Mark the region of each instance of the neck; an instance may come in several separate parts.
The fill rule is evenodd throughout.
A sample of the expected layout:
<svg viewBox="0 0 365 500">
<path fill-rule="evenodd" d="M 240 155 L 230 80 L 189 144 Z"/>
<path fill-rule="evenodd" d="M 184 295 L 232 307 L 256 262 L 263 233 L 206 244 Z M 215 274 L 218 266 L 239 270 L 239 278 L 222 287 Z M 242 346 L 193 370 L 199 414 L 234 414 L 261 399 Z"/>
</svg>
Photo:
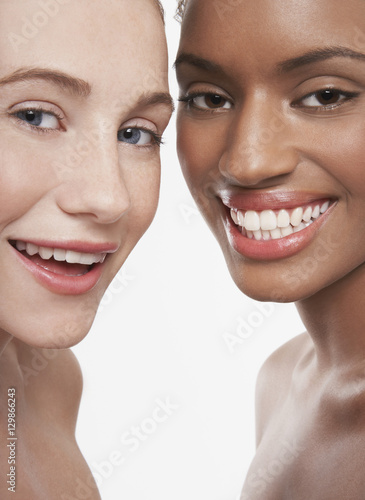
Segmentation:
<svg viewBox="0 0 365 500">
<path fill-rule="evenodd" d="M 302 320 L 313 340 L 317 356 L 319 367 L 339 366 L 346 367 L 357 366 L 365 361 L 365 265 L 356 269 L 350 274 L 307 299 L 299 301 L 296 305 Z"/>
</svg>

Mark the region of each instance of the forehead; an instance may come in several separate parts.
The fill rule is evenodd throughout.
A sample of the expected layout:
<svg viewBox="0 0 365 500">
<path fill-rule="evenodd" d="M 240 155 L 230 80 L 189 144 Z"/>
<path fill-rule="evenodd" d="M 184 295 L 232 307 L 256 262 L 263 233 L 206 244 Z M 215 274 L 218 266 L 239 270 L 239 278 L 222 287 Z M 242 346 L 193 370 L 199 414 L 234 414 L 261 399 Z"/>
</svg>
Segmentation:
<svg viewBox="0 0 365 500">
<path fill-rule="evenodd" d="M 54 0 L 42 2 L 35 0 L 0 0 L 0 77 L 21 67 L 40 67 L 56 69 L 74 75 L 95 85 L 110 86 L 117 82 L 119 86 L 136 85 L 136 81 L 143 79 L 148 71 L 153 72 L 156 85 L 166 82 L 166 42 L 160 14 L 153 0 L 110 0 L 103 2 L 96 0 Z"/>
<path fill-rule="evenodd" d="M 365 52 L 365 0 L 243 0 L 236 2 L 212 2 L 208 0 L 189 0 L 183 22 L 180 51 L 193 53 L 212 60 L 225 59 L 225 65 L 236 64 L 239 57 L 243 56 L 254 64 L 259 60 L 269 63 L 275 59 L 285 59 L 293 56 L 293 52 L 299 53 L 320 47 L 345 44 L 351 48 Z"/>
</svg>

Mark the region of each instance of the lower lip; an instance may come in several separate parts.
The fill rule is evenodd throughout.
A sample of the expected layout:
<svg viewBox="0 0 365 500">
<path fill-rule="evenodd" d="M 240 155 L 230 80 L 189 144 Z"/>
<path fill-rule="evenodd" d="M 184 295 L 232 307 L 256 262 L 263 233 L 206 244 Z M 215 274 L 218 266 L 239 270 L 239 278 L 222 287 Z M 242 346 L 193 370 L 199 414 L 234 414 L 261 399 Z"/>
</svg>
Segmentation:
<svg viewBox="0 0 365 500">
<path fill-rule="evenodd" d="M 16 257 L 27 270 L 35 277 L 36 281 L 52 292 L 65 295 L 80 295 L 91 291 L 96 285 L 102 276 L 103 263 L 94 264 L 91 270 L 84 275 L 80 276 L 69 276 L 53 273 L 34 263 L 10 245 L 15 253 Z"/>
<path fill-rule="evenodd" d="M 259 261 L 268 261 L 282 259 L 295 255 L 301 251 L 310 244 L 318 230 L 323 226 L 335 205 L 334 203 L 328 210 L 306 228 L 294 234 L 278 239 L 266 240 L 268 241 L 251 239 L 242 235 L 239 229 L 233 222 L 229 213 L 229 209 L 225 208 L 225 212 L 224 223 L 229 241 L 234 250 L 245 257 Z"/>
</svg>

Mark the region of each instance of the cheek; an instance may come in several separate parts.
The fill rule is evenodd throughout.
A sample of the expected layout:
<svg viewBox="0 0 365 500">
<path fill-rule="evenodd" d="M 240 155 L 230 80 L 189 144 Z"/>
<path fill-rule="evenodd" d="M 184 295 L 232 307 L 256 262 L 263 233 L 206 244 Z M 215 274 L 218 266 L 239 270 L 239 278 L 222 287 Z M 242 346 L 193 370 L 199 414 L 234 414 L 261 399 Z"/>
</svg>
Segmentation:
<svg viewBox="0 0 365 500">
<path fill-rule="evenodd" d="M 342 141 L 337 141 L 334 154 L 337 159 L 336 163 L 338 166 L 338 176 L 351 193 L 356 193 L 363 196 L 365 195 L 365 126 L 363 126 L 351 131 L 347 131 Z"/>
<path fill-rule="evenodd" d="M 134 162 L 124 176 L 126 186 L 130 200 L 130 209 L 127 215 L 129 222 L 129 230 L 133 233 L 135 238 L 139 239 L 149 226 L 153 219 L 156 212 L 159 198 L 160 184 L 160 161 L 159 156 L 154 154 L 153 158 L 140 161 L 137 164 Z"/>
<path fill-rule="evenodd" d="M 350 116 L 346 122 L 340 121 L 332 128 L 323 129 L 316 134 L 316 138 L 313 139 L 313 150 L 316 151 L 314 160 L 319 165 L 329 174 L 331 178 L 336 179 L 349 195 L 358 195 L 364 196 L 365 192 L 365 125 L 364 114 L 357 117 Z M 321 140 L 317 139 L 322 136 Z"/>
<path fill-rule="evenodd" d="M 17 219 L 26 212 L 41 198 L 45 191 L 49 191 L 56 181 L 56 177 L 51 166 L 51 160 L 45 158 L 42 154 L 34 153 L 27 147 L 23 147 L 18 144 L 11 144 L 0 141 L 0 148 L 1 153 L 0 166 L 0 226 L 4 226 L 8 222 Z"/>
<path fill-rule="evenodd" d="M 183 173 L 187 183 L 191 190 L 194 197 L 194 192 L 200 192 L 204 184 L 204 190 L 210 178 L 212 182 L 217 178 L 220 159 L 224 151 L 225 143 L 224 135 L 213 122 L 192 120 L 184 116 L 179 116 L 177 124 L 177 147 L 178 155 Z"/>
</svg>

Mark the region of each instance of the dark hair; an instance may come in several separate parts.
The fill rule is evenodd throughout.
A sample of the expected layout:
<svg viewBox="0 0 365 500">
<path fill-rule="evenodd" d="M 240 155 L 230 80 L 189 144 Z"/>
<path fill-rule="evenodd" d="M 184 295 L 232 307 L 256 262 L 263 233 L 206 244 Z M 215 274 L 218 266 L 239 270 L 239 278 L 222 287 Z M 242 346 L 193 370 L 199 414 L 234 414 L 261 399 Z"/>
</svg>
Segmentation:
<svg viewBox="0 0 365 500">
<path fill-rule="evenodd" d="M 177 20 L 181 22 L 183 18 L 185 9 L 186 8 L 187 0 L 178 0 L 178 5 L 175 17 Z"/>
</svg>

